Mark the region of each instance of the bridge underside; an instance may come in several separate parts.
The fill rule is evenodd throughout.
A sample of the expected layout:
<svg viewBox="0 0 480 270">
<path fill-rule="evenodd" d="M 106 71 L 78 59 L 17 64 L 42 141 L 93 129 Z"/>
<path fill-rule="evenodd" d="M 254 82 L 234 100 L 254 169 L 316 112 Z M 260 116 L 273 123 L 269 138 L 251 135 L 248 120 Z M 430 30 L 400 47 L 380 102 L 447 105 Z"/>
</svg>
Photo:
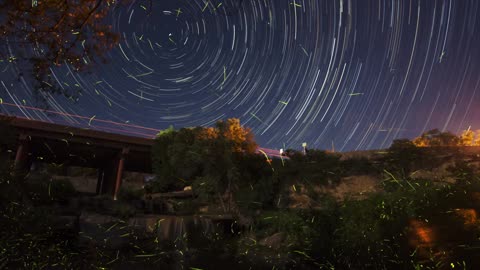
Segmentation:
<svg viewBox="0 0 480 270">
<path fill-rule="evenodd" d="M 151 147 L 153 140 L 81 129 L 56 125 L 48 123 L 49 127 L 41 126 L 33 126 L 24 122 L 30 120 L 21 120 L 17 124 L 16 119 L 12 125 L 17 138 L 16 145 L 9 146 L 15 153 L 15 168 L 17 172 L 23 171 L 28 172 L 33 162 L 40 162 L 50 164 L 62 165 L 63 168 L 72 166 L 93 168 L 98 169 L 97 194 L 111 194 L 115 199 L 122 183 L 122 175 L 124 170 L 133 172 L 152 173 L 151 160 Z M 39 124 L 35 121 L 31 121 L 36 125 Z"/>
<path fill-rule="evenodd" d="M 72 166 L 94 168 L 98 170 L 98 177 L 96 194 L 111 194 L 115 199 L 121 185 L 123 170 L 127 171 L 147 173 L 152 173 L 151 164 L 150 152 L 130 150 L 128 147 L 117 149 L 95 145 L 80 144 L 73 142 L 50 139 L 30 137 L 20 135 L 20 139 L 16 149 L 15 164 L 17 170 L 28 171 L 34 161 L 61 166 L 65 168 Z"/>
<path fill-rule="evenodd" d="M 48 163 L 63 164 L 67 166 L 72 166 L 96 168 L 100 169 L 111 166 L 112 161 L 119 160 L 123 149 L 129 149 L 127 156 L 124 163 L 124 169 L 130 171 L 137 172 L 152 173 L 150 151 L 139 151 L 132 150 L 128 147 L 118 149 L 96 145 L 81 144 L 72 142 L 61 141 L 50 139 L 36 138 L 32 138 L 26 143 L 34 147 L 29 147 L 29 154 L 33 160 L 37 160 Z"/>
</svg>

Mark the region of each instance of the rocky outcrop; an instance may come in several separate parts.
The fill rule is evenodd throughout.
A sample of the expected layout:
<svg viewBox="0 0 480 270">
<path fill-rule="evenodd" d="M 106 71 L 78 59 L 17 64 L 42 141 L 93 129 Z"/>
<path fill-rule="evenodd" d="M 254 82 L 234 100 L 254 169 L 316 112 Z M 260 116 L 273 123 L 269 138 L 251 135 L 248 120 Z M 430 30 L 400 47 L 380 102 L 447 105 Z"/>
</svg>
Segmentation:
<svg viewBox="0 0 480 270">
<path fill-rule="evenodd" d="M 126 232 L 121 224 L 125 223 L 117 217 L 110 216 L 87 212 L 82 212 L 79 218 L 79 241 L 80 245 L 104 245 L 105 248 L 118 249 L 127 245 L 129 240 L 124 235 Z"/>
<path fill-rule="evenodd" d="M 281 232 L 279 232 L 260 240 L 258 243 L 260 245 L 268 247 L 274 249 L 279 249 L 285 241 L 286 237 L 285 233 Z"/>
<path fill-rule="evenodd" d="M 133 217 L 125 220 L 111 216 L 88 212 L 83 212 L 78 220 L 79 226 L 79 236 L 81 244 L 87 244 L 102 245 L 107 248 L 116 249 L 124 247 L 134 238 L 138 240 L 139 237 L 155 238 L 159 240 L 167 240 L 175 242 L 183 242 L 187 239 L 193 239 L 210 235 L 214 233 L 219 232 L 217 224 L 222 224 L 226 217 L 204 216 L 193 215 L 189 216 L 143 215 Z"/>
</svg>

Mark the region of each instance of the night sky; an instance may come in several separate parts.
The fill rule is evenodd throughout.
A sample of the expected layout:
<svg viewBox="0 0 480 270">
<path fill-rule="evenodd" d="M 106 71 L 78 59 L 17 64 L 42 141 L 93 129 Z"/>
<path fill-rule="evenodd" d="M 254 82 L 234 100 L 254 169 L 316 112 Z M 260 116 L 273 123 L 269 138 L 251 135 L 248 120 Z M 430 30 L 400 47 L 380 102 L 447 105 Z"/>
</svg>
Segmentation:
<svg viewBox="0 0 480 270">
<path fill-rule="evenodd" d="M 85 118 L 43 112 L 8 104 L 36 106 L 29 77 L 17 79 L 22 67 L 7 61 L 0 62 L 0 84 L 1 112 L 45 121 L 95 127 L 105 120 L 162 129 L 172 125 L 176 128 L 192 126 L 211 126 L 215 121 L 232 117 L 240 118 L 243 125 L 251 127 L 260 146 L 272 148 L 300 148 L 303 141 L 311 147 L 329 149 L 334 145 L 337 151 L 386 148 L 394 138 L 412 138 L 429 129 L 436 128 L 457 133 L 466 128 L 480 129 L 480 0 L 296 0 L 154 0 L 152 13 L 147 16 L 148 1 L 143 0 L 115 9 L 107 21 L 123 36 L 120 44 L 107 55 L 109 63 L 96 66 L 88 73 L 71 73 L 68 65 L 53 71 L 60 86 L 72 91 L 83 90 L 77 103 L 60 96 L 49 97 L 50 109 L 63 113 L 81 115 Z M 153 130 L 139 132 L 155 134 Z"/>
</svg>

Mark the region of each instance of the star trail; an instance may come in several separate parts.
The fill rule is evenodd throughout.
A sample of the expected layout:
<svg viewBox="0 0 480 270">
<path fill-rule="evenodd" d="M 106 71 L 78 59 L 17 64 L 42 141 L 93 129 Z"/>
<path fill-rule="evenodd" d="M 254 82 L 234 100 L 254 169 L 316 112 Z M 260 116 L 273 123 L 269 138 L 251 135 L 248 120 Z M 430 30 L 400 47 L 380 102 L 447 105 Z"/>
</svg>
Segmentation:
<svg viewBox="0 0 480 270">
<path fill-rule="evenodd" d="M 23 67 L 11 59 L 16 57 L 15 45 L 5 40 L 1 43 L 11 56 L 0 61 L 0 112 L 39 120 L 78 125 L 92 125 L 99 119 L 159 129 L 168 127 L 211 126 L 218 120 L 233 117 L 240 118 L 243 125 L 251 127 L 260 146 L 271 148 L 300 148 L 304 141 L 311 147 L 329 149 L 333 144 L 338 151 L 385 148 L 396 138 L 412 138 L 429 129 L 436 128 L 458 132 L 469 127 L 480 129 L 479 89 L 480 85 L 480 2 L 476 0 L 379 0 L 365 1 L 343 0 L 328 1 L 318 0 L 153 0 L 151 8 L 148 1 L 143 0 L 116 7 L 107 20 L 122 37 L 117 47 L 107 53 L 107 63 L 95 66 L 89 72 L 75 72 L 68 64 L 53 70 L 55 80 L 61 88 L 78 94 L 78 101 L 47 93 L 49 108 L 59 114 L 26 108 L 36 104 L 35 92 L 28 76 L 18 76 Z"/>
</svg>

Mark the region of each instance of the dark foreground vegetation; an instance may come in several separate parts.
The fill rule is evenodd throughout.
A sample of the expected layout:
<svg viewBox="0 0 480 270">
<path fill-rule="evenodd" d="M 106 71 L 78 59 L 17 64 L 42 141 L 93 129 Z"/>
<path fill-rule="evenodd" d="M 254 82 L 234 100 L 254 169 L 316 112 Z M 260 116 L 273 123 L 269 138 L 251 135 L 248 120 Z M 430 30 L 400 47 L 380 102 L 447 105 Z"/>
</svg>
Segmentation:
<svg viewBox="0 0 480 270">
<path fill-rule="evenodd" d="M 409 140 L 397 140 L 386 151 L 372 151 L 367 153 L 339 154 L 312 149 L 305 155 L 293 150 L 286 151 L 289 159 L 275 159 L 254 153 L 256 147 L 252 134 L 234 119 L 219 123 L 213 128 L 169 129 L 160 133 L 155 144 L 153 160 L 156 179 L 148 183 L 144 189 L 122 188 L 118 201 L 113 201 L 109 195 L 87 196 L 76 191 L 67 179 L 52 178 L 53 168 L 25 175 L 15 171 L 6 154 L 0 164 L 0 269 L 338 269 L 480 269 L 480 223 L 477 216 L 480 209 L 480 157 L 475 152 L 456 147 L 419 147 Z M 1 153 L 9 153 L 3 141 Z M 371 184 L 358 185 L 362 181 Z"/>
</svg>

